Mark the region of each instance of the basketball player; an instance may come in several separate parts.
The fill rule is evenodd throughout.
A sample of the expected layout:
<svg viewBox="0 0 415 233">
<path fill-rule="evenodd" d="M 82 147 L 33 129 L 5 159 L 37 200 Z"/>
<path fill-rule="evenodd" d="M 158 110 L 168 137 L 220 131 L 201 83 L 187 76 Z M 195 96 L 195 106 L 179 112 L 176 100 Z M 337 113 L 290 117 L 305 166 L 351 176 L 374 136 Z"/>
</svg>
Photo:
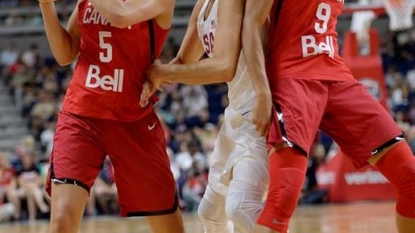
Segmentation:
<svg viewBox="0 0 415 233">
<path fill-rule="evenodd" d="M 271 96 L 265 74 L 254 78 L 249 75 L 243 52 L 240 47 L 240 31 L 245 1 L 211 0 L 199 0 L 195 5 L 185 37 L 177 56 L 170 65 L 164 65 L 157 63 L 150 69 L 149 76 L 153 83 L 174 82 L 197 85 L 210 83 L 227 82 L 229 89 L 228 95 L 230 104 L 225 111 L 225 119 L 217 138 L 209 174 L 209 183 L 198 210 L 199 216 L 204 226 L 204 233 L 230 233 L 234 232 L 249 233 L 253 232 L 257 218 L 262 208 L 262 201 L 268 185 L 267 153 L 265 137 L 268 131 L 271 115 Z M 208 59 L 199 61 L 204 52 L 208 55 Z"/>
<path fill-rule="evenodd" d="M 163 233 L 167 232 L 182 233 L 184 229 L 176 195 L 175 184 L 171 171 L 162 127 L 150 104 L 143 108 L 138 103 L 146 71 L 153 61 L 153 56 L 159 55 L 171 26 L 175 0 L 155 0 L 151 1 L 133 0 L 124 1 L 116 0 L 79 0 L 65 30 L 59 22 L 53 0 L 39 0 L 47 35 L 53 54 L 60 65 L 67 65 L 77 59 L 74 75 L 65 97 L 62 111 L 59 115 L 51 160 L 47 189 L 51 197 L 51 217 L 49 233 L 76 233 L 79 228 L 90 189 L 108 153 L 114 167 L 114 173 L 118 191 L 121 216 L 147 216 L 147 220 L 153 232 Z"/>
<path fill-rule="evenodd" d="M 265 207 L 258 220 L 259 224 L 265 226 L 268 232 L 287 233 L 290 219 L 297 205 L 307 166 L 307 159 L 316 131 L 320 129 L 332 137 L 357 168 L 370 164 L 375 165 L 397 190 L 396 216 L 396 225 L 400 233 L 415 232 L 415 159 L 402 133 L 389 114 L 354 78 L 338 54 L 336 23 L 344 4 L 343 0 L 324 1 L 320 0 L 301 1 L 291 0 L 275 0 L 253 1 L 247 0 L 242 36 L 243 40 L 242 44 L 246 55 L 251 54 L 253 60 L 257 59 L 257 67 L 259 73 L 264 60 L 262 55 L 254 56 L 258 50 L 251 52 L 260 37 L 260 26 L 271 11 L 271 21 L 266 58 L 266 67 L 275 108 L 274 119 L 267 141 L 273 146 L 269 153 L 270 185 Z"/>
</svg>

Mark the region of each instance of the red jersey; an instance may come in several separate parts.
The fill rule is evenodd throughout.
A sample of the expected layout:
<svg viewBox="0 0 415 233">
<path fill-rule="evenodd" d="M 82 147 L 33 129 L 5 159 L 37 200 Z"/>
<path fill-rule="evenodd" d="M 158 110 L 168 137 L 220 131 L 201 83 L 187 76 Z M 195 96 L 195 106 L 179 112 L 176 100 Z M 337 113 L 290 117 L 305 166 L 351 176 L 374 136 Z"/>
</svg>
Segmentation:
<svg viewBox="0 0 415 233">
<path fill-rule="evenodd" d="M 345 65 L 342 58 L 338 55 L 338 47 L 336 27 L 338 16 L 341 12 L 344 4 L 343 0 L 300 0 L 275 0 L 270 14 L 271 20 L 270 30 L 268 35 L 267 62 L 267 70 L 270 76 L 270 82 L 272 87 L 273 76 L 278 78 L 291 77 L 306 79 L 333 80 L 347 80 L 353 78 L 350 71 Z"/>
<path fill-rule="evenodd" d="M 78 8 L 78 23 L 81 35 L 80 54 L 63 105 L 63 110 L 75 114 L 90 117 L 126 121 L 138 120 L 152 111 L 151 103 L 142 109 L 139 104 L 139 99 L 146 76 L 146 71 L 152 62 L 150 40 L 149 22 L 145 21 L 122 29 L 114 27 L 94 9 L 90 1 L 82 1 Z M 169 31 L 161 28 L 153 20 L 154 42 L 154 55 L 159 56 Z"/>
<path fill-rule="evenodd" d="M 0 188 L 3 187 L 3 188 L 9 184 L 10 184 L 11 181 L 16 177 L 16 173 L 15 173 L 14 169 L 10 168 L 2 168 L 4 169 L 0 169 Z M 1 200 L 0 202 L 1 204 Z"/>
</svg>

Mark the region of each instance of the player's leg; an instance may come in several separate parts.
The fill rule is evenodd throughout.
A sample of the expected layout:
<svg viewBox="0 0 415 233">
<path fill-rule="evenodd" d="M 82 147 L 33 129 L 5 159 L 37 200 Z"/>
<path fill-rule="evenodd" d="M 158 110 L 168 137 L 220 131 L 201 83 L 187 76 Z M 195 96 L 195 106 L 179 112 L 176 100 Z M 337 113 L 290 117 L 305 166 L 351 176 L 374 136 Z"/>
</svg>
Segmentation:
<svg viewBox="0 0 415 233">
<path fill-rule="evenodd" d="M 305 178 L 305 174 L 307 167 L 307 157 L 297 149 L 289 147 L 284 147 L 269 155 L 269 165 L 270 183 L 266 203 L 258 221 L 259 224 L 274 230 L 269 232 L 285 233 L 288 231 L 289 223 L 297 205 Z"/>
<path fill-rule="evenodd" d="M 415 159 L 409 146 L 406 141 L 402 141 L 393 145 L 386 151 L 380 155 L 378 161 L 374 164 L 379 170 L 391 183 L 395 188 L 397 192 L 396 209 L 396 223 L 399 233 L 406 233 L 415 232 Z"/>
<path fill-rule="evenodd" d="M 51 215 L 50 222 L 49 233 L 74 233 L 78 232 L 82 218 L 85 208 L 86 203 L 88 196 L 88 192 L 82 187 L 71 184 L 58 184 L 52 183 L 51 186 Z"/>
<path fill-rule="evenodd" d="M 225 204 L 226 206 L 226 196 L 228 188 L 220 180 L 221 174 L 223 174 L 226 164 L 231 154 L 235 147 L 235 142 L 228 136 L 234 131 L 230 124 L 229 111 L 229 106 L 225 111 L 225 120 L 222 125 L 215 142 L 214 150 L 212 156 L 212 161 L 210 167 L 207 187 L 198 209 L 198 214 L 204 228 L 204 233 L 229 233 L 233 232 L 233 224 L 226 214 Z M 225 183 L 230 183 L 227 179 Z"/>
<path fill-rule="evenodd" d="M 79 228 L 85 208 L 89 191 L 100 169 L 105 157 L 105 155 L 100 145 L 95 142 L 101 141 L 93 135 L 101 135 L 95 131 L 94 120 L 76 117 L 66 113 L 61 113 L 59 116 L 57 127 L 54 139 L 54 149 L 51 156 L 51 164 L 49 170 L 46 188 L 51 198 L 51 208 L 50 225 L 48 233 L 77 233 Z M 85 128 L 89 129 L 87 132 Z"/>
<path fill-rule="evenodd" d="M 267 198 L 265 206 L 257 223 L 270 229 L 273 229 L 268 232 L 287 233 L 289 222 L 298 202 L 301 191 L 305 178 L 305 174 L 307 167 L 307 155 L 312 145 L 317 130 L 325 109 L 326 103 L 327 90 L 325 84 L 319 81 L 285 78 L 279 79 L 273 93 L 276 104 L 275 106 L 274 121 L 267 141 L 275 147 L 270 151 L 269 160 L 269 168 L 270 184 Z"/>
<path fill-rule="evenodd" d="M 121 216 L 129 217 L 136 216 L 147 216 L 147 220 L 151 228 L 154 233 L 183 233 L 184 229 L 183 222 L 180 213 L 175 180 L 170 169 L 170 162 L 166 150 L 166 146 L 164 132 L 160 122 L 155 113 L 152 113 L 138 121 L 130 122 L 113 122 L 105 127 L 112 128 L 112 134 L 106 138 L 106 144 L 111 145 L 109 151 L 109 156 L 114 167 L 114 176 L 117 186 L 120 209 Z"/>
<path fill-rule="evenodd" d="M 180 233 L 184 232 L 184 228 L 182 222 L 182 217 L 181 213 L 180 208 L 177 208 L 175 212 L 170 214 L 164 215 L 151 216 L 147 216 L 146 219 L 152 231 L 152 232 L 157 233 L 171 232 L 172 233 Z M 180 225 L 178 224 L 181 223 Z"/>
<path fill-rule="evenodd" d="M 361 167 L 369 163 L 374 164 L 385 177 L 390 181 L 397 191 L 397 203 L 396 205 L 397 217 L 396 225 L 400 233 L 404 233 L 415 232 L 415 158 L 412 153 L 403 137 L 402 133 L 387 111 L 366 91 L 362 85 L 355 80 L 343 82 L 333 82 L 331 86 L 331 94 L 327 114 L 324 118 L 321 125 L 321 129 L 331 136 L 339 145 L 341 149 L 347 156 L 351 158 L 356 167 Z"/>
<path fill-rule="evenodd" d="M 227 215 L 234 225 L 235 233 L 252 233 L 255 227 L 257 219 L 263 208 L 263 201 L 268 185 L 267 153 L 264 140 L 264 150 L 248 157 L 243 155 L 241 159 L 236 163 L 233 169 L 233 176 L 228 189 L 228 193 L 226 197 L 226 211 Z"/>
<path fill-rule="evenodd" d="M 225 207 L 226 203 L 225 195 L 215 191 L 212 187 L 212 184 L 209 184 L 205 192 L 201 202 L 198 209 L 198 214 L 201 221 L 203 225 L 205 233 L 229 233 L 233 232 L 233 223 L 229 219 L 226 213 Z"/>
</svg>

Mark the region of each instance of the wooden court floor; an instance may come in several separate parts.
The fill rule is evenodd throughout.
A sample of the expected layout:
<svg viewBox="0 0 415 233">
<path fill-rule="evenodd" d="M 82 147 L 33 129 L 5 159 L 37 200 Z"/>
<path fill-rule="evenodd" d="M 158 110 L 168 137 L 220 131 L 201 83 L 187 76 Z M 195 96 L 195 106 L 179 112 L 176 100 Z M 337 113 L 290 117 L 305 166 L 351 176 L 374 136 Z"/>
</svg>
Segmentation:
<svg viewBox="0 0 415 233">
<path fill-rule="evenodd" d="M 377 202 L 373 203 L 365 203 L 343 204 L 315 206 L 300 206 L 295 213 L 290 228 L 290 233 L 396 233 L 394 225 L 394 203 L 388 202 Z M 80 233 L 150 233 L 149 229 L 146 224 L 145 220 L 141 218 L 122 219 L 117 217 L 101 217 L 97 218 L 84 219 Z M 35 222 L 33 223 L 6 223 L 0 224 L 0 233 L 47 233 L 47 222 Z M 184 214 L 184 219 L 187 233 L 203 233 L 202 226 L 196 214 Z"/>
</svg>

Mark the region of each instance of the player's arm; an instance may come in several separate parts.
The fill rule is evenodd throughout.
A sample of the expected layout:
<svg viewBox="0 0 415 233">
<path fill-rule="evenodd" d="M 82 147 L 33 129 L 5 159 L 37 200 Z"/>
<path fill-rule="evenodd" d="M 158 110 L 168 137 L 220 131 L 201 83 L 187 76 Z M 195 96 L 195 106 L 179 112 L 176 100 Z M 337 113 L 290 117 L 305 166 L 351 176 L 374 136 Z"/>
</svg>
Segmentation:
<svg viewBox="0 0 415 233">
<path fill-rule="evenodd" d="M 45 30 L 49 43 L 52 52 L 57 62 L 61 65 L 67 65 L 74 61 L 77 57 L 79 53 L 80 39 L 80 34 L 78 25 L 77 21 L 78 11 L 78 3 L 83 0 L 79 0 L 76 6 L 69 19 L 66 29 L 62 26 L 59 20 L 56 10 L 54 2 L 39 2 L 40 7 L 42 14 Z"/>
<path fill-rule="evenodd" d="M 200 60 L 204 52 L 204 50 L 199 38 L 197 30 L 197 21 L 199 13 L 205 1 L 206 0 L 198 0 L 195 5 L 192 12 L 186 32 L 179 50 L 176 56 L 169 64 L 181 64 L 194 63 Z"/>
<path fill-rule="evenodd" d="M 259 1 L 255 0 L 246 0 L 246 5 L 241 36 L 243 51 L 249 73 L 252 79 L 253 85 L 257 94 L 269 90 L 265 68 L 265 58 L 263 48 L 263 32 L 264 27 L 267 23 L 267 19 L 274 0 L 263 0 Z"/>
<path fill-rule="evenodd" d="M 195 63 L 190 64 L 172 65 L 155 64 L 150 70 L 149 75 L 151 79 L 159 79 L 163 81 L 177 82 L 185 84 L 197 85 L 214 83 L 227 82 L 232 80 L 235 74 L 241 47 L 240 40 L 241 25 L 242 21 L 245 0 L 237 0 L 233 1 L 219 1 L 218 16 L 219 21 L 215 37 L 213 58 L 201 60 Z"/>
<path fill-rule="evenodd" d="M 203 5 L 205 0 L 198 0 L 195 5 L 193 9 L 185 35 L 179 50 L 175 58 L 170 61 L 169 64 L 173 64 L 194 63 L 200 60 L 204 52 L 203 47 L 199 39 L 197 31 L 197 23 L 198 15 Z M 147 105 L 149 99 L 154 92 L 158 89 L 162 89 L 164 85 L 168 85 L 171 83 L 167 81 L 163 83 L 161 80 L 149 79 L 144 83 L 142 92 L 140 98 L 140 105 L 143 106 Z"/>
<path fill-rule="evenodd" d="M 255 0 L 246 0 L 245 11 L 241 36 L 242 40 L 242 45 L 247 66 L 256 95 L 256 98 L 253 110 L 253 122 L 256 126 L 257 132 L 261 135 L 265 135 L 269 132 L 270 125 L 272 104 L 271 95 L 265 69 L 265 57 L 264 55 L 262 39 L 264 35 L 263 31 L 264 27 L 267 23 L 267 18 L 271 9 L 274 0 L 263 0 L 259 1 Z"/>
<path fill-rule="evenodd" d="M 130 0 L 126 1 L 120 0 L 90 0 L 95 9 L 115 27 L 124 28 L 137 23 L 145 21 L 151 19 L 155 19 L 160 26 L 165 29 L 170 28 L 173 15 L 175 0 Z"/>
</svg>

